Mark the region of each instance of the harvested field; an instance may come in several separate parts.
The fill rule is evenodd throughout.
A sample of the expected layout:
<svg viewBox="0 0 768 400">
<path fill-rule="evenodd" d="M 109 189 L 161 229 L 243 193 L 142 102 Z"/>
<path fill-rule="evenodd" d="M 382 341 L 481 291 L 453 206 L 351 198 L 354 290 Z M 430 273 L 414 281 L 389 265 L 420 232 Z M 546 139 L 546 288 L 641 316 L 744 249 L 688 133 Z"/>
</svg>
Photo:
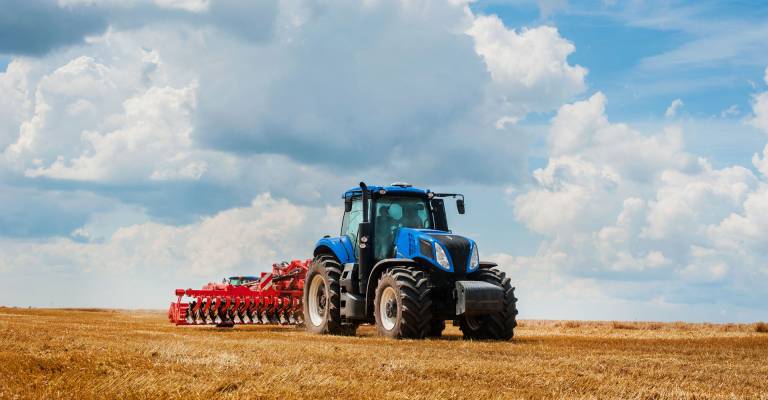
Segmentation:
<svg viewBox="0 0 768 400">
<path fill-rule="evenodd" d="M 357 337 L 312 336 L 295 327 L 255 326 L 223 330 L 207 327 L 175 327 L 167 323 L 165 313 L 99 310 L 47 310 L 0 308 L 0 399 L 31 398 L 198 398 L 338 398 L 361 399 L 531 398 L 714 399 L 751 398 L 768 399 L 768 336 L 762 324 L 699 324 L 636 322 L 522 321 L 512 342 L 470 342 L 461 340 L 458 328 L 449 327 L 443 339 L 419 341 L 390 341 L 375 336 L 372 327 L 361 328 Z"/>
</svg>

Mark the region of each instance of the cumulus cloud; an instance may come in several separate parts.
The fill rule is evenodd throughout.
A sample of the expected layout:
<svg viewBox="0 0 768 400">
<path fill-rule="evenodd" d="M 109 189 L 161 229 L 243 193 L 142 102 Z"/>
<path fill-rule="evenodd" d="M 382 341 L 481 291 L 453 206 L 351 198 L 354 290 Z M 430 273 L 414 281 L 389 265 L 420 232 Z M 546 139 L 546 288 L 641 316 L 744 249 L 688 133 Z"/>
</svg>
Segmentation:
<svg viewBox="0 0 768 400">
<path fill-rule="evenodd" d="M 682 100 L 678 98 L 678 99 L 673 100 L 669 107 L 667 108 L 665 112 L 665 116 L 669 118 L 674 117 L 677 115 L 678 110 L 684 106 L 684 104 Z"/>
<path fill-rule="evenodd" d="M 19 125 L 24 121 L 32 106 L 32 102 L 29 97 L 28 66 L 24 61 L 14 60 L 9 64 L 4 72 L 0 73 L 0 92 L 4 94 L 0 98 L 0 147 L 4 149 L 10 144 L 16 140 L 18 133 Z"/>
<path fill-rule="evenodd" d="M 240 187 L 273 182 L 272 186 L 259 188 L 283 195 L 292 193 L 277 187 L 281 178 L 300 177 L 299 186 L 321 186 L 318 176 L 331 181 L 352 171 L 390 181 L 403 178 L 437 184 L 481 179 L 488 182 L 518 180 L 525 169 L 526 135 L 508 141 L 509 130 L 529 112 L 552 109 L 584 88 L 585 69 L 566 62 L 575 47 L 548 26 L 518 32 L 504 26 L 498 18 L 473 15 L 464 4 L 439 2 L 399 3 L 388 2 L 324 4 L 310 1 L 254 4 L 233 2 L 172 2 L 125 4 L 99 3 L 98 8 L 111 19 L 107 33 L 87 38 L 87 43 L 35 59 L 14 59 L 0 78 L 0 85 L 9 93 L 0 102 L 4 164 L 14 173 L 27 178 L 107 184 L 112 195 L 122 196 L 114 187 L 189 181 L 226 188 L 232 204 L 260 192 Z M 163 24 L 156 18 L 158 6 L 169 7 L 174 24 Z M 91 2 L 72 1 L 57 5 L 72 10 L 96 8 Z M 127 22 L 130 13 L 138 16 L 133 24 Z M 244 170 L 256 167 L 261 173 Z"/>
<path fill-rule="evenodd" d="M 192 150 L 191 131 L 191 115 L 194 111 L 196 83 L 193 79 L 185 86 L 174 88 L 169 80 L 158 79 L 153 82 L 149 75 L 162 75 L 164 71 L 156 54 L 150 51 L 138 49 L 129 54 L 122 54 L 129 67 L 101 63 L 94 57 L 80 56 L 42 76 L 33 90 L 27 90 L 28 102 L 34 107 L 27 107 L 28 118 L 19 124 L 17 139 L 6 148 L 4 155 L 8 164 L 28 177 L 42 177 L 80 181 L 111 182 L 138 182 L 150 180 L 199 179 L 208 167 L 200 151 Z M 20 67 L 14 61 L 8 70 L 13 71 Z"/>
<path fill-rule="evenodd" d="M 697 291 L 697 285 L 717 283 L 721 295 L 731 302 L 756 306 L 758 298 L 744 293 L 746 287 L 754 294 L 756 279 L 765 280 L 767 271 L 765 262 L 768 245 L 762 238 L 766 176 L 755 176 L 749 169 L 739 166 L 716 168 L 707 160 L 693 156 L 685 151 L 680 130 L 670 129 L 651 135 L 639 132 L 624 124 L 610 122 L 605 114 L 605 96 L 599 93 L 586 100 L 563 106 L 552 121 L 548 139 L 550 157 L 546 166 L 533 172 L 534 183 L 530 189 L 514 196 L 515 217 L 530 229 L 546 237 L 536 257 L 516 260 L 535 269 L 543 265 L 580 280 L 606 274 L 619 281 L 654 279 L 666 283 L 657 289 L 644 288 L 646 298 L 664 296 L 668 301 L 690 303 L 715 301 L 715 294 Z M 618 299 L 639 295 L 636 289 L 626 295 L 610 294 Z M 755 163 L 759 168 L 765 160 L 756 156 Z"/>
<path fill-rule="evenodd" d="M 429 158 L 418 170 L 434 175 L 436 169 L 446 164 L 443 157 L 431 157 L 431 152 L 415 151 L 423 146 L 433 146 L 435 152 L 451 152 L 461 140 L 455 127 L 470 120 L 479 132 L 491 130 L 477 115 L 476 108 L 484 102 L 484 88 L 489 79 L 473 49 L 471 39 L 462 33 L 467 16 L 463 8 L 443 6 L 428 2 L 411 6 L 389 2 L 376 2 L 367 5 L 348 3 L 333 7 L 303 2 L 303 7 L 281 9 L 275 24 L 274 40 L 262 47 L 240 42 L 216 49 L 210 59 L 228 59 L 228 64 L 210 63 L 201 67 L 196 137 L 204 145 L 225 151 L 246 154 L 281 153 L 301 162 L 328 166 L 367 168 L 366 164 L 389 168 L 411 168 L 417 156 Z"/>
<path fill-rule="evenodd" d="M 767 86 L 768 84 L 768 66 L 766 66 L 764 76 L 764 82 L 765 82 Z"/>
<path fill-rule="evenodd" d="M 753 95 L 751 103 L 753 115 L 747 122 L 751 125 L 761 130 L 766 133 L 768 133 L 768 91 Z M 759 154 L 754 154 L 752 161 L 753 165 L 765 176 L 768 176 L 768 145 L 767 143 L 763 150 L 762 158 Z M 768 85 L 768 67 L 766 67 L 766 82 Z"/>
<path fill-rule="evenodd" d="M 498 86 L 495 93 L 510 110 L 518 116 L 533 111 L 541 111 L 555 108 L 564 101 L 585 90 L 586 68 L 568 63 L 567 58 L 576 49 L 573 44 L 560 36 L 555 27 L 546 26 L 518 31 L 505 27 L 502 21 L 495 15 L 476 17 L 467 33 L 474 38 L 476 51 L 482 56 L 488 70 Z"/>
<path fill-rule="evenodd" d="M 153 87 L 144 93 L 128 99 L 123 105 L 123 112 L 118 116 L 125 122 L 112 131 L 104 133 L 86 130 L 82 134 L 82 144 L 88 150 L 76 158 L 67 160 L 60 156 L 49 166 L 25 170 L 25 174 L 30 177 L 44 176 L 52 178 L 78 180 L 114 180 L 129 176 L 135 176 L 137 180 L 199 179 L 207 169 L 207 163 L 192 158 L 190 154 L 191 141 L 190 137 L 191 127 L 189 120 L 195 104 L 194 87 L 187 87 L 178 89 Z M 79 109 L 72 111 L 78 113 Z"/>
<path fill-rule="evenodd" d="M 92 229 L 100 227 L 87 225 L 73 233 L 80 239 L 60 238 L 41 244 L 33 242 L 4 240 L 0 249 L 0 270 L 8 270 L 22 266 L 43 271 L 64 268 L 85 268 L 89 270 L 127 271 L 136 268 L 170 269 L 198 276 L 214 276 L 232 271 L 266 271 L 274 261 L 299 257 L 311 257 L 312 240 L 335 229 L 341 211 L 337 208 L 309 207 L 298 206 L 282 199 L 275 199 L 269 194 L 262 194 L 254 199 L 248 207 L 229 209 L 188 225 L 176 226 L 150 222 L 120 227 L 106 237 L 94 235 Z"/>
</svg>

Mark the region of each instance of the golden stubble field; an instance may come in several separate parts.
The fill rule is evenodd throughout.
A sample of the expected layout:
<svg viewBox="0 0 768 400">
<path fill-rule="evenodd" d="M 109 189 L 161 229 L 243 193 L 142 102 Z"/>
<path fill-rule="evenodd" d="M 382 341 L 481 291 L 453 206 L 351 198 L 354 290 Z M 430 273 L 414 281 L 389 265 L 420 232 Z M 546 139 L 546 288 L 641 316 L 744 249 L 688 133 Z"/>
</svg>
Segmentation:
<svg viewBox="0 0 768 400">
<path fill-rule="evenodd" d="M 371 327 L 362 327 L 357 337 L 313 336 L 293 327 L 253 326 L 226 330 L 204 327 L 175 327 L 167 323 L 165 313 L 99 310 L 47 310 L 0 308 L 0 399 L 31 398 L 209 399 L 213 398 L 416 399 L 620 398 L 625 399 L 768 399 L 768 335 L 755 325 L 737 325 L 548 321 L 522 321 L 512 342 L 470 342 L 461 340 L 458 329 L 449 327 L 443 340 L 391 341 L 376 337 Z"/>
</svg>

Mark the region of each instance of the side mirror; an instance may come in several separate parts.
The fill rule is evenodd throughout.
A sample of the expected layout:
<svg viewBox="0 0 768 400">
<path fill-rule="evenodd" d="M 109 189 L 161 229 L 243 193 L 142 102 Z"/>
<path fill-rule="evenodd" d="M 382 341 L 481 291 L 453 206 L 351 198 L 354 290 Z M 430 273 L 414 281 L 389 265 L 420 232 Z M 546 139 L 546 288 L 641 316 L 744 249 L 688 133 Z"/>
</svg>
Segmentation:
<svg viewBox="0 0 768 400">
<path fill-rule="evenodd" d="M 349 198 L 345 198 L 344 203 L 345 212 L 350 212 L 352 208 L 352 199 L 351 197 Z"/>
<path fill-rule="evenodd" d="M 463 199 L 457 199 L 456 203 L 457 207 L 457 210 L 459 214 L 465 214 L 465 204 Z"/>
</svg>

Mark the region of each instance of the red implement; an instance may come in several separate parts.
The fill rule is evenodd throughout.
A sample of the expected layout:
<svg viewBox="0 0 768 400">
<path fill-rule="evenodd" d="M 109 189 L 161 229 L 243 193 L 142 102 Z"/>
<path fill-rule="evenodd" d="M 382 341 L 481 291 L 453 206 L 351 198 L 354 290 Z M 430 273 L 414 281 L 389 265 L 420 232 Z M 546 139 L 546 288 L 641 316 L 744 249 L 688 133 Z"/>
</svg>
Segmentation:
<svg viewBox="0 0 768 400">
<path fill-rule="evenodd" d="M 272 265 L 272 273 L 262 273 L 260 278 L 244 282 L 209 283 L 201 289 L 176 289 L 177 301 L 171 303 L 168 313 L 169 322 L 179 325 L 216 325 L 222 327 L 230 327 L 236 324 L 303 324 L 302 300 L 304 283 L 310 260 L 294 260 Z"/>
</svg>

